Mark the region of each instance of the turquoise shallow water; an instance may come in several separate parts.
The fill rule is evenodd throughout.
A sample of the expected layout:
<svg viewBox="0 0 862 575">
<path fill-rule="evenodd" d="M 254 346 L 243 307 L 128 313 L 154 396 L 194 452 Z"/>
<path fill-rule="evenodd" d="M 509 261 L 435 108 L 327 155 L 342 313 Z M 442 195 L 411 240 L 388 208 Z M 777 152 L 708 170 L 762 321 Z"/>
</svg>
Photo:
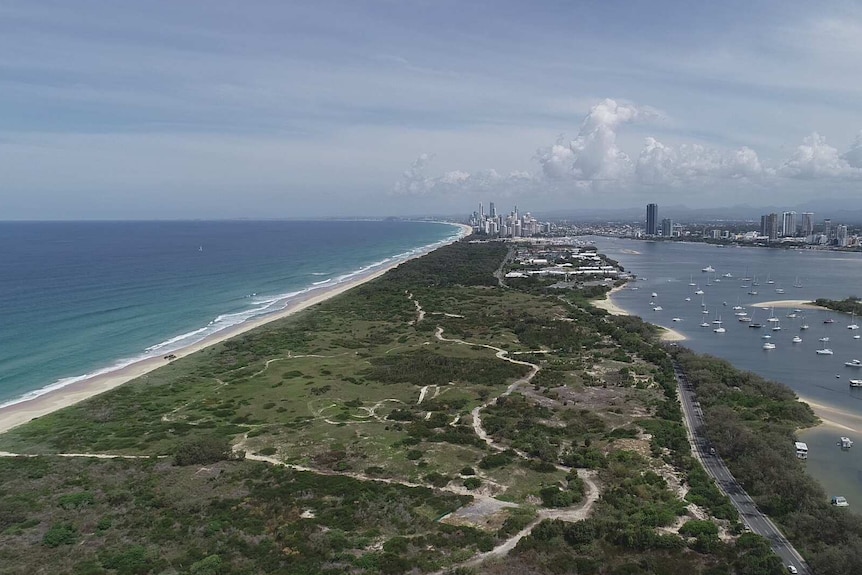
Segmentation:
<svg viewBox="0 0 862 575">
<path fill-rule="evenodd" d="M 224 328 L 279 310 L 300 294 L 346 281 L 357 274 L 401 259 L 457 236 L 459 230 L 451 225 L 426 222 L 380 221 L 195 221 L 185 222 L 0 222 L 0 404 L 17 401 L 99 372 L 116 369 L 135 360 L 180 349 Z"/>
<path fill-rule="evenodd" d="M 843 366 L 845 361 L 856 358 L 862 359 L 862 339 L 854 339 L 862 330 L 846 329 L 851 322 L 850 316 L 817 310 L 799 312 L 796 318 L 787 318 L 792 309 L 765 310 L 751 304 L 775 300 L 813 300 L 819 297 L 839 299 L 862 294 L 862 254 L 819 251 L 729 247 L 723 248 L 704 244 L 638 241 L 594 237 L 597 247 L 641 278 L 613 296 L 614 302 L 627 311 L 653 323 L 675 329 L 687 337 L 684 344 L 695 351 L 723 358 L 740 368 L 786 384 L 804 398 L 845 413 L 842 420 L 850 429 L 825 426 L 801 432 L 801 439 L 809 443 L 808 471 L 820 481 L 831 495 L 845 495 L 851 503 L 851 511 L 862 512 L 862 389 L 850 389 L 849 378 L 862 378 L 862 370 Z M 768 326 L 766 320 L 772 314 L 780 319 L 781 330 L 751 329 L 736 320 L 732 306 L 743 305 L 754 320 Z M 837 448 L 836 441 L 845 434 L 857 442 L 848 452 Z M 712 322 L 719 314 L 726 330 L 724 334 L 714 334 Z M 776 348 L 769 351 L 762 350 L 763 334 L 769 334 Z M 832 349 L 834 356 L 816 355 L 815 350 L 825 345 Z M 746 275 L 758 278 L 759 287 L 740 280 Z M 654 312 L 650 300 L 655 300 L 664 309 Z M 804 342 L 795 344 L 791 341 L 794 335 L 800 335 Z M 708 266 L 715 268 L 715 275 L 700 270 Z M 790 446 L 775 446 L 791 455 Z M 692 293 L 699 288 L 704 290 L 703 298 Z M 820 337 L 830 337 L 828 344 L 819 342 Z M 803 321 L 810 326 L 808 330 L 800 330 Z M 702 314 L 702 303 L 709 313 Z M 699 327 L 706 320 L 710 327 Z M 823 323 L 831 317 L 835 323 Z M 733 278 L 721 277 L 728 272 Z M 802 288 L 792 287 L 798 281 Z M 862 326 L 862 317 L 855 321 Z"/>
</svg>

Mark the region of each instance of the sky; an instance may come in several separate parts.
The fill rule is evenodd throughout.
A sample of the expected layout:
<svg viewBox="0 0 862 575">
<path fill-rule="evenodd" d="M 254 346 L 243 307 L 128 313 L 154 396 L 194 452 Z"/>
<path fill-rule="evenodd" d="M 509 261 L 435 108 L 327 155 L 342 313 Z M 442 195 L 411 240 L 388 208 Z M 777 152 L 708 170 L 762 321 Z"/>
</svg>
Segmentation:
<svg viewBox="0 0 862 575">
<path fill-rule="evenodd" d="M 145 2 L 7 0 L 0 3 L 0 219 L 271 218 L 465 214 L 492 200 L 505 212 L 511 203 L 533 212 L 638 206 L 651 202 L 700 208 L 739 204 L 793 206 L 813 199 L 862 200 L 862 4 L 855 2 L 746 1 L 672 2 L 456 0 L 302 1 L 149 0 Z"/>
</svg>

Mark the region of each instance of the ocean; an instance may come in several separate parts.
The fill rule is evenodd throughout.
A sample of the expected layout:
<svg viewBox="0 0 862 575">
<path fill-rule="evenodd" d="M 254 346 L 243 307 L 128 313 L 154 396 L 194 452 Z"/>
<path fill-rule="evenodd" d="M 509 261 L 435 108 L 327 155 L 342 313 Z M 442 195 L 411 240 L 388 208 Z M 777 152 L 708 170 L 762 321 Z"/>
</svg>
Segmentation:
<svg viewBox="0 0 862 575">
<path fill-rule="evenodd" d="M 853 339 L 862 332 L 846 328 L 852 321 L 862 326 L 862 319 L 823 310 L 803 310 L 794 314 L 793 309 L 765 309 L 751 304 L 780 300 L 844 299 L 849 296 L 862 296 L 862 253 L 741 247 L 724 247 L 695 243 L 641 241 L 592 237 L 599 249 L 639 277 L 612 298 L 621 308 L 652 323 L 673 329 L 688 337 L 683 344 L 693 350 L 726 359 L 737 367 L 785 384 L 804 398 L 837 411 L 846 429 L 824 426 L 800 432 L 800 439 L 809 443 L 808 472 L 820 481 L 830 495 L 845 495 L 854 512 L 862 512 L 862 388 L 849 388 L 848 379 L 862 379 L 862 369 L 844 366 L 850 359 L 862 359 L 862 339 Z M 764 328 L 754 330 L 739 322 L 732 308 L 739 305 Z M 840 436 L 849 436 L 858 444 L 847 452 L 836 446 Z M 727 333 L 715 333 L 713 321 L 720 318 Z M 781 331 L 772 331 L 769 316 L 778 318 Z M 828 346 L 834 355 L 817 355 L 814 350 Z M 762 350 L 764 340 L 776 344 L 775 350 Z M 775 446 L 793 457 L 792 446 Z M 757 278 L 758 287 L 740 279 L 745 277 Z M 714 275 L 700 271 L 708 266 L 715 268 Z M 793 343 L 792 338 L 799 334 L 803 342 Z M 655 312 L 651 300 L 663 309 Z M 700 288 L 705 292 L 702 296 L 692 293 Z M 800 330 L 805 323 L 810 329 Z"/>
<path fill-rule="evenodd" d="M 282 310 L 293 298 L 347 281 L 360 274 L 454 239 L 461 231 L 453 225 L 429 222 L 385 221 L 135 221 L 127 222 L 0 222 L 0 406 L 9 405 L 97 374 L 109 372 L 144 358 L 179 350 L 225 328 Z"/>
</svg>

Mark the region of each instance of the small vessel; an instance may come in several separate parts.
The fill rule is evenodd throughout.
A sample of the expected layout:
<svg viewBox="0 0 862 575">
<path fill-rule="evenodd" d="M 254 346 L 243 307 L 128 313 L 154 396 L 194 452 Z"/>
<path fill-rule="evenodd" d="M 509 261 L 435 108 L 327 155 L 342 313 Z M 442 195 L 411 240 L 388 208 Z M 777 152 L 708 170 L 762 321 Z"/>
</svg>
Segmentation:
<svg viewBox="0 0 862 575">
<path fill-rule="evenodd" d="M 833 355 L 833 351 L 831 349 L 827 348 L 824 348 L 816 350 L 816 354 L 821 355 Z"/>
<path fill-rule="evenodd" d="M 757 322 L 752 322 L 754 323 L 750 323 L 748 327 L 751 328 L 758 329 L 763 327 L 763 325 Z"/>
<path fill-rule="evenodd" d="M 803 339 L 799 336 L 797 335 L 792 338 L 792 342 L 795 343 L 802 343 Z"/>
<path fill-rule="evenodd" d="M 859 325 L 857 325 L 854 321 L 854 319 L 855 315 L 851 313 L 851 322 L 847 327 L 847 329 L 855 330 L 859 329 Z"/>
<path fill-rule="evenodd" d="M 843 365 L 850 367 L 858 368 L 862 368 L 862 360 L 856 359 L 854 359 L 844 363 L 846 364 Z"/>
<path fill-rule="evenodd" d="M 850 379 L 849 382 L 849 386 L 852 387 L 862 387 L 862 379 Z"/>
<path fill-rule="evenodd" d="M 709 311 L 707 309 L 703 309 L 702 314 L 709 314 Z"/>
<path fill-rule="evenodd" d="M 802 325 L 800 326 L 800 330 L 805 330 L 809 329 L 809 325 L 805 323 L 805 319 L 803 315 L 802 320 Z"/>
<path fill-rule="evenodd" d="M 712 266 L 708 266 L 704 268 L 703 267 L 701 271 L 707 273 L 711 273 L 715 272 L 715 270 Z"/>
<path fill-rule="evenodd" d="M 652 309 L 655 311 L 661 311 L 663 310 L 662 306 L 656 306 Z"/>
<path fill-rule="evenodd" d="M 690 297 L 686 297 L 684 300 L 684 301 L 689 302 L 691 301 L 691 298 Z"/>
<path fill-rule="evenodd" d="M 722 278 L 723 277 L 727 278 L 731 278 L 734 276 L 730 272 L 723 274 Z"/>
<path fill-rule="evenodd" d="M 827 336 L 819 338 L 820 343 L 821 342 L 827 342 L 831 339 Z"/>
<path fill-rule="evenodd" d="M 690 275 L 690 281 L 688 285 L 692 287 L 696 286 L 696 283 L 693 282 L 693 276 Z"/>
<path fill-rule="evenodd" d="M 822 322 L 825 324 L 830 324 L 835 322 L 835 320 L 833 318 L 829 317 Z"/>
<path fill-rule="evenodd" d="M 709 327 L 710 325 L 710 324 L 706 322 L 703 322 L 699 325 L 702 327 Z"/>
<path fill-rule="evenodd" d="M 847 449 L 851 448 L 854 442 L 848 437 L 841 437 L 838 443 L 839 446 L 843 449 Z"/>
<path fill-rule="evenodd" d="M 768 334 L 764 334 L 761 338 L 766 340 L 767 339 L 771 339 L 772 337 L 772 336 Z"/>
<path fill-rule="evenodd" d="M 756 290 L 752 290 L 747 293 L 750 295 L 758 295 L 758 292 Z"/>
<path fill-rule="evenodd" d="M 712 330 L 716 333 L 725 333 L 726 331 L 727 330 L 723 327 L 720 326 Z"/>
<path fill-rule="evenodd" d="M 748 313 L 744 311 L 739 311 L 741 312 L 737 312 L 733 315 L 740 317 L 743 317 L 748 315 Z"/>
<path fill-rule="evenodd" d="M 766 342 L 762 345 L 762 349 L 767 350 L 771 350 L 776 348 L 776 346 L 774 343 Z"/>
<path fill-rule="evenodd" d="M 784 294 L 785 292 L 786 291 L 782 288 L 776 288 L 775 291 L 775 293 L 780 294 Z"/>
<path fill-rule="evenodd" d="M 705 292 L 703 290 L 699 289 L 694 292 L 697 295 L 703 295 Z"/>
<path fill-rule="evenodd" d="M 745 308 L 742 306 L 737 304 L 737 305 L 732 307 L 732 310 L 737 311 L 742 310 Z"/>
<path fill-rule="evenodd" d="M 682 321 L 682 319 L 678 317 L 675 317 L 671 319 L 673 320 L 671 321 L 678 322 Z"/>
<path fill-rule="evenodd" d="M 861 338 L 862 338 L 862 335 L 855 335 L 854 334 L 853 339 L 857 339 L 857 340 Z"/>
<path fill-rule="evenodd" d="M 838 507 L 848 507 L 849 505 L 845 497 L 841 496 L 833 496 L 831 499 L 831 505 Z"/>
<path fill-rule="evenodd" d="M 777 324 L 776 325 L 772 327 L 772 331 L 779 331 L 781 330 L 781 326 Z"/>
<path fill-rule="evenodd" d="M 798 315 L 794 312 L 791 312 L 786 315 L 787 318 L 796 318 L 797 316 Z"/>
<path fill-rule="evenodd" d="M 750 317 L 746 316 L 741 316 L 743 317 L 739 317 L 738 320 L 740 322 L 747 323 L 752 321 L 752 319 Z"/>
<path fill-rule="evenodd" d="M 797 276 L 793 284 L 793 287 L 796 288 L 802 288 L 803 286 L 798 276 Z"/>
<path fill-rule="evenodd" d="M 771 323 L 780 322 L 779 318 L 774 317 L 774 308 L 772 308 L 770 313 L 770 317 L 766 320 Z"/>
<path fill-rule="evenodd" d="M 768 273 L 767 280 L 767 284 L 771 285 L 775 283 L 775 281 L 770 278 L 769 274 Z"/>
<path fill-rule="evenodd" d="M 651 298 L 655 298 L 657 297 L 657 293 L 656 292 L 652 292 L 651 294 Z"/>
</svg>

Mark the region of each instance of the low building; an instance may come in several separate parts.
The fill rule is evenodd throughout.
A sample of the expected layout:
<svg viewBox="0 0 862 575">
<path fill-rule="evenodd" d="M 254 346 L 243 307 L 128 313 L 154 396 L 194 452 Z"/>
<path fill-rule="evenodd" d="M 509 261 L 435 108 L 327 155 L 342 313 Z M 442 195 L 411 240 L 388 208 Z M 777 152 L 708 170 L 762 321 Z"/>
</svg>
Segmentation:
<svg viewBox="0 0 862 575">
<path fill-rule="evenodd" d="M 807 459 L 808 455 L 808 447 L 806 443 L 802 442 L 795 442 L 796 457 L 800 459 Z"/>
</svg>

